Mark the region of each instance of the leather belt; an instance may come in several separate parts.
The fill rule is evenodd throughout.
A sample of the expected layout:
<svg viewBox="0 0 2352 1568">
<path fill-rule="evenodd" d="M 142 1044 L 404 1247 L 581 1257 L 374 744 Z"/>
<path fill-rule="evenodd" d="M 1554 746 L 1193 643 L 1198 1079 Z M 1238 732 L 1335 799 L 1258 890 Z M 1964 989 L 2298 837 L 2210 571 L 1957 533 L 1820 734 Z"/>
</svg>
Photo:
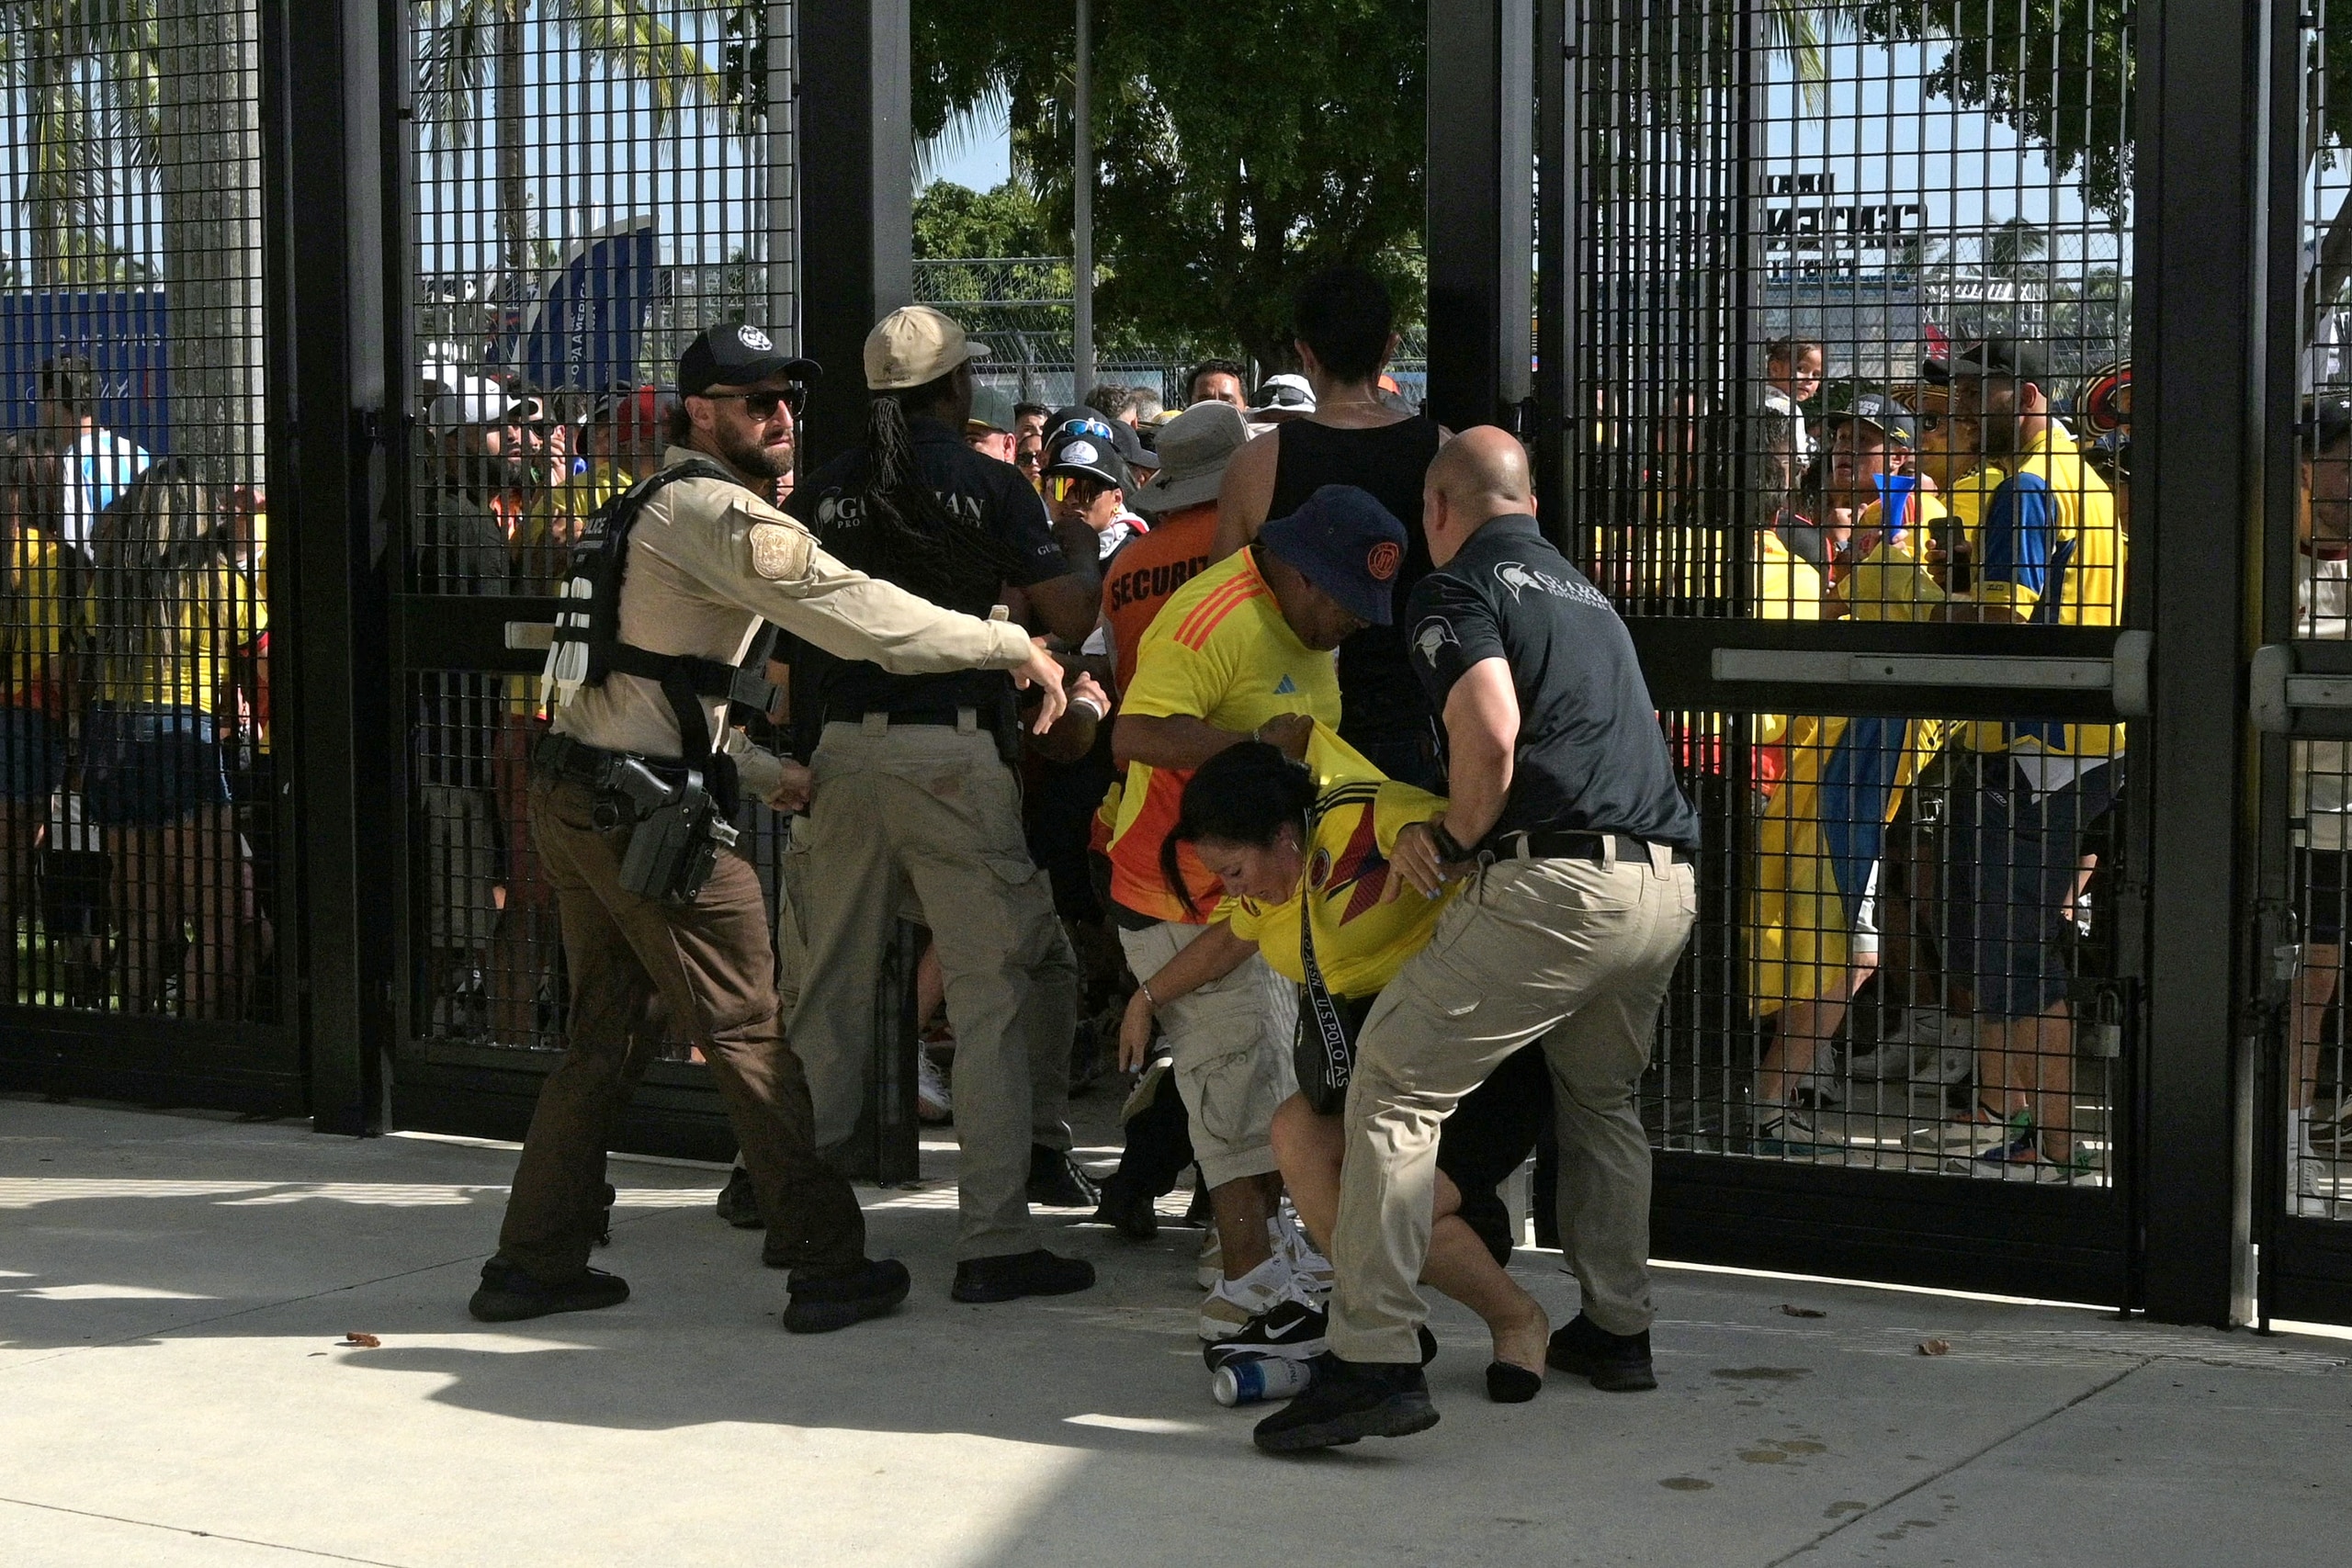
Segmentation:
<svg viewBox="0 0 2352 1568">
<path fill-rule="evenodd" d="M 1630 835 L 1571 829 L 1537 829 L 1509 832 L 1497 839 L 1493 852 L 1498 859 L 1540 860 L 1548 859 L 1577 859 L 1602 864 L 1614 861 L 1648 863 L 1651 856 L 1651 842 Z M 1694 865 L 1695 854 L 1686 848 L 1674 847 L 1670 854 L 1675 864 Z"/>
<path fill-rule="evenodd" d="M 828 711 L 824 722 L 861 725 L 879 718 L 890 726 L 925 726 L 972 728 L 978 726 L 978 710 L 967 706 L 939 706 L 893 710 L 880 709 L 856 712 Z"/>
<path fill-rule="evenodd" d="M 594 747 L 552 730 L 537 739 L 530 754 L 529 772 L 534 776 L 574 784 L 594 790 L 611 787 L 613 764 L 624 758 L 636 757 L 659 774 L 679 771 L 684 766 L 681 758 L 660 759 Z"/>
</svg>

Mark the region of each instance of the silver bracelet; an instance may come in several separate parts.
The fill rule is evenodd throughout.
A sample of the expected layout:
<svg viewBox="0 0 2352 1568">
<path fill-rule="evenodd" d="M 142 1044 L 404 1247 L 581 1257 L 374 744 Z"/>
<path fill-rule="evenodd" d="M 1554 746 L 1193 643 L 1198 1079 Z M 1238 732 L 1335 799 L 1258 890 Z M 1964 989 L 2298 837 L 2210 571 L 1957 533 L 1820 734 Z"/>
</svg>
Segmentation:
<svg viewBox="0 0 2352 1568">
<path fill-rule="evenodd" d="M 1138 980 L 1138 988 L 1154 1012 L 1158 1010 L 1159 1005 L 1148 981 Z"/>
</svg>

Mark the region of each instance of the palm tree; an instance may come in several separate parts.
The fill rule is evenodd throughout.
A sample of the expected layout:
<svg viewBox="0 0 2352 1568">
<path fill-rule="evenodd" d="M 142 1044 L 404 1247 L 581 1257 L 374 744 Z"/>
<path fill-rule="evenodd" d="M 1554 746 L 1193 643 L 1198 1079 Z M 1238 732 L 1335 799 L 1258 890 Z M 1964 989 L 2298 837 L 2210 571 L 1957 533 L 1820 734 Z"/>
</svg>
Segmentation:
<svg viewBox="0 0 2352 1568">
<path fill-rule="evenodd" d="M 535 0 L 409 0 L 423 41 L 417 49 L 416 109 L 426 152 L 448 159 L 471 145 L 487 104 L 493 129 L 501 264 L 512 289 L 534 274 L 530 197 L 526 171 L 526 23 Z M 729 101 L 728 83 L 695 48 L 653 14 L 648 0 L 543 0 L 548 19 L 566 44 L 608 72 L 644 89 L 655 132 L 660 135 L 691 104 L 712 108 Z M 682 10 L 706 13 L 732 8 L 741 0 L 678 0 Z"/>
<path fill-rule="evenodd" d="M 2028 264 L 2045 254 L 2048 247 L 2048 235 L 2032 222 L 2020 217 L 2012 217 L 1982 237 L 1982 267 L 1988 276 L 2016 279 L 2028 270 Z"/>
<path fill-rule="evenodd" d="M 28 280 L 35 289 L 138 281 L 156 276 L 146 259 L 113 241 L 142 186 L 161 197 L 161 271 L 168 291 L 169 423 L 175 453 L 191 458 L 207 479 L 248 483 L 260 478 L 264 418 L 258 0 L 224 6 L 218 0 L 16 0 L 0 12 L 0 82 L 25 94 L 30 129 L 28 179 L 20 198 L 28 216 L 31 252 Z"/>
</svg>

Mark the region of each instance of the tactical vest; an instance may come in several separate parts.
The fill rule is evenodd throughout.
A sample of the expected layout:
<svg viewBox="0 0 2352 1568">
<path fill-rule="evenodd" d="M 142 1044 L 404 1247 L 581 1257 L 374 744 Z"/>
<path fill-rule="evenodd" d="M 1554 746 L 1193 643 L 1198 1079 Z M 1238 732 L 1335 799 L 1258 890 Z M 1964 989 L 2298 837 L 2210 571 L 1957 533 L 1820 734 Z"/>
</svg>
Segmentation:
<svg viewBox="0 0 2352 1568">
<path fill-rule="evenodd" d="M 565 581 L 557 587 L 560 607 L 541 681 L 541 701 L 550 713 L 569 704 L 583 687 L 600 687 L 615 673 L 639 677 L 659 684 L 678 723 L 683 761 L 724 784 L 720 793 L 731 802 L 734 773 L 720 746 L 724 736 L 712 733 L 704 703 L 721 696 L 764 712 L 772 691 L 764 669 L 776 635 L 773 626 L 763 626 L 741 666 L 691 655 L 653 653 L 621 639 L 620 620 L 629 536 L 647 503 L 667 485 L 686 479 L 709 479 L 734 484 L 733 476 L 710 459 L 694 458 L 647 476 L 596 511 L 571 552 Z"/>
</svg>

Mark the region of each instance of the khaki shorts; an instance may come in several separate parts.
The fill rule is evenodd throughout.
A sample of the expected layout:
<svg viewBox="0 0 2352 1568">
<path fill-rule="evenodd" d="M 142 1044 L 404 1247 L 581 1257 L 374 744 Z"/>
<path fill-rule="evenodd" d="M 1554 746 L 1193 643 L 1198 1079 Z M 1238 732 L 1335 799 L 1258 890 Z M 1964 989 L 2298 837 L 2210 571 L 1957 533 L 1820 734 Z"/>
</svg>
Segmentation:
<svg viewBox="0 0 2352 1568">
<path fill-rule="evenodd" d="M 1269 1141 L 1274 1110 L 1297 1090 L 1291 1053 L 1296 1016 L 1296 988 L 1255 954 L 1232 973 L 1159 1009 L 1158 1018 L 1170 1049 L 1171 1066 L 1186 1111 L 1194 1154 L 1211 1188 L 1279 1168 Z M 1209 928 L 1165 921 L 1140 931 L 1121 930 L 1121 941 L 1132 973 L 1146 980 Z"/>
</svg>

